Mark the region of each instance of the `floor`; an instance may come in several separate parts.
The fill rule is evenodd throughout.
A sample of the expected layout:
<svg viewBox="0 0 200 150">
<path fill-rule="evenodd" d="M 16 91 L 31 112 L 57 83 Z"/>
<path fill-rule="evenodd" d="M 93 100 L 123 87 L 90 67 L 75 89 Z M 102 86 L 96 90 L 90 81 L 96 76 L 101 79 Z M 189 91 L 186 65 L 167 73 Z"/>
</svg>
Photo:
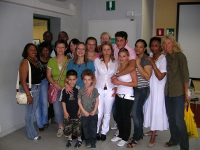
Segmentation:
<svg viewBox="0 0 200 150">
<path fill-rule="evenodd" d="M 50 124 L 50 126 L 43 132 L 39 134 L 43 137 L 38 141 L 30 140 L 26 137 L 26 133 L 25 128 L 22 128 L 8 135 L 1 138 L 0 139 L 0 150 L 62 150 L 66 149 L 65 147 L 67 139 L 63 136 L 64 137 L 58 138 L 56 137 L 57 125 L 55 124 Z M 132 148 L 135 150 L 147 150 L 151 149 L 158 150 L 180 150 L 179 146 L 174 146 L 169 148 L 165 148 L 164 145 L 169 139 L 170 135 L 169 130 L 167 131 L 158 132 L 158 136 L 156 138 L 156 143 L 154 147 L 152 148 L 148 148 L 147 145 L 149 141 L 150 137 L 144 137 L 143 140 L 139 141 L 139 142 L 136 147 Z M 107 135 L 107 137 L 106 141 L 102 142 L 103 141 L 98 141 L 96 145 L 97 146 L 96 150 L 107 150 L 118 149 L 122 150 L 123 149 L 128 149 L 125 147 L 118 147 L 117 144 L 110 141 L 113 136 L 115 132 L 115 130 L 110 130 Z M 200 150 L 200 138 L 192 138 L 194 139 L 190 139 L 190 150 Z M 85 143 L 83 143 L 81 147 L 78 149 L 82 150 L 86 149 L 85 147 Z M 73 147 L 76 141 L 75 139 L 72 143 Z M 144 133 L 148 131 L 148 129 L 144 129 Z M 113 125 L 113 120 L 111 120 L 111 125 Z M 199 133 L 200 135 L 200 129 L 198 129 Z M 75 149 L 72 147 L 68 149 Z"/>
</svg>

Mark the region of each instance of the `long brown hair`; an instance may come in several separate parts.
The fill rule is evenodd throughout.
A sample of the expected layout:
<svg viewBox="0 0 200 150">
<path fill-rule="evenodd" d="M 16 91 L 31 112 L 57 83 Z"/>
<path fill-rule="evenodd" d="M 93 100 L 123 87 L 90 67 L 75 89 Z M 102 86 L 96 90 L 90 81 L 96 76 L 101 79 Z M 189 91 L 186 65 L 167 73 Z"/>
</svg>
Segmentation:
<svg viewBox="0 0 200 150">
<path fill-rule="evenodd" d="M 112 61 L 113 63 L 115 61 L 114 54 L 114 50 L 112 46 L 109 42 L 103 42 L 105 43 L 101 44 L 99 53 L 100 55 L 99 54 L 99 59 L 102 61 L 104 61 L 104 54 L 103 56 L 102 50 L 103 46 L 107 45 L 110 46 L 111 50 L 111 54 L 110 58 Z"/>
<path fill-rule="evenodd" d="M 73 60 L 75 65 L 76 64 L 77 64 L 78 59 L 77 50 L 80 44 L 81 46 L 81 44 L 84 45 L 85 50 L 84 61 L 84 62 L 87 67 L 88 58 L 87 57 L 87 53 L 85 43 L 81 42 L 79 42 L 76 47 Z"/>
</svg>

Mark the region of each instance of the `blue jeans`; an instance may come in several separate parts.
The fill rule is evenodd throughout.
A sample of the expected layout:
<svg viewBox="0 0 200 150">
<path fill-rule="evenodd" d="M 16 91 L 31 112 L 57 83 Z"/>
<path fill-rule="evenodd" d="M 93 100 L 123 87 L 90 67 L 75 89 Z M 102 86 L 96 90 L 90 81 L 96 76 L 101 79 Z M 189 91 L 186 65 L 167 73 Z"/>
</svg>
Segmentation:
<svg viewBox="0 0 200 150">
<path fill-rule="evenodd" d="M 119 135 L 118 137 L 122 138 L 124 141 L 128 141 L 130 135 L 131 129 L 131 120 L 130 115 L 133 104 L 134 101 L 132 100 L 127 100 L 129 99 L 120 98 L 117 94 L 115 97 L 116 106 L 116 110 L 118 118 L 118 122 L 116 123 L 118 123 Z"/>
<path fill-rule="evenodd" d="M 38 136 L 37 132 L 34 126 L 34 122 L 35 112 L 37 108 L 39 97 L 40 85 L 35 85 L 33 84 L 31 88 L 33 99 L 34 103 L 33 101 L 33 104 L 27 104 L 26 106 L 25 119 L 26 129 L 27 137 L 31 139 L 33 139 Z M 21 86 L 20 87 L 20 91 L 23 91 L 24 92 Z"/>
<path fill-rule="evenodd" d="M 180 141 L 180 147 L 185 150 L 189 150 L 189 143 L 187 131 L 184 119 L 184 105 L 185 101 L 184 99 L 184 95 L 180 95 L 182 96 L 173 97 L 165 96 L 165 100 L 166 110 L 168 118 L 170 131 L 171 135 L 171 137 L 169 141 L 170 142 L 174 144 L 178 144 Z"/>
<path fill-rule="evenodd" d="M 141 138 L 143 134 L 143 125 L 144 119 L 143 110 L 143 106 L 145 102 L 149 95 L 150 90 L 149 87 L 144 87 L 146 88 L 134 88 L 134 94 L 135 98 L 134 103 L 132 109 L 132 113 L 134 125 L 134 135 L 133 133 L 134 140 L 139 141 Z"/>
<path fill-rule="evenodd" d="M 64 116 L 62 106 L 62 104 L 60 100 L 59 102 L 61 91 L 58 91 L 57 98 L 55 103 L 53 103 L 53 107 L 56 120 L 57 123 L 59 124 L 63 124 L 63 120 Z"/>
<path fill-rule="evenodd" d="M 82 116 L 81 119 L 82 126 L 85 139 L 86 144 L 90 143 L 95 144 L 96 142 L 96 136 L 97 126 L 98 116 L 97 114 L 93 116 L 87 116 L 89 117 Z"/>
<path fill-rule="evenodd" d="M 46 78 L 41 81 L 41 85 L 40 89 L 39 98 L 38 107 L 37 107 L 35 115 L 38 128 L 44 128 L 42 127 L 46 124 L 48 124 L 48 99 L 47 94 L 48 82 Z"/>
</svg>

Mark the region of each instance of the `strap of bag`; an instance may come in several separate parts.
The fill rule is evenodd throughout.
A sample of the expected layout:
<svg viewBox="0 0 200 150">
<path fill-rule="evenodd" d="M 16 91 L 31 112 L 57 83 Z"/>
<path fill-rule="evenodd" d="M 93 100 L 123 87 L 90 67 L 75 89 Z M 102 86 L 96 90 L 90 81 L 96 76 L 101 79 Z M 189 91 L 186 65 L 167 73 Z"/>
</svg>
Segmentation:
<svg viewBox="0 0 200 150">
<path fill-rule="evenodd" d="M 29 61 L 27 59 L 29 70 L 29 91 L 31 91 L 31 69 Z M 19 92 L 19 68 L 18 70 L 18 74 L 16 86 L 16 91 Z"/>
<path fill-rule="evenodd" d="M 68 57 L 67 60 L 62 69 L 59 76 L 57 83 L 59 83 L 63 74 L 64 70 L 65 70 L 67 65 L 69 61 Z"/>
</svg>

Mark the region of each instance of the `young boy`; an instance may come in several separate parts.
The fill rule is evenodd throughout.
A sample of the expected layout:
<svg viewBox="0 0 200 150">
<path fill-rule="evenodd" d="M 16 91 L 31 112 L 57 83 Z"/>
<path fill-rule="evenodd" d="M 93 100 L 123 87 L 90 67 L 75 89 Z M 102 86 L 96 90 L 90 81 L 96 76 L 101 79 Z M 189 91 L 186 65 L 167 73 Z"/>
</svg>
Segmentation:
<svg viewBox="0 0 200 150">
<path fill-rule="evenodd" d="M 99 100 L 98 98 L 99 94 L 96 88 L 93 89 L 91 96 L 85 96 L 85 90 L 91 87 L 92 83 L 93 82 L 95 77 L 93 72 L 89 69 L 87 69 L 82 72 L 81 77 L 84 83 L 84 86 L 79 90 L 78 95 L 78 104 L 81 110 L 82 114 L 81 120 L 84 136 L 85 136 L 86 148 L 96 148 L 96 138 L 97 124 L 98 118 L 97 111 Z"/>
<path fill-rule="evenodd" d="M 77 72 L 74 70 L 69 70 L 68 72 L 67 70 L 67 75 L 65 81 L 66 82 L 72 87 L 74 92 L 71 94 L 67 94 L 65 88 L 63 88 L 61 98 L 62 106 L 64 114 L 64 122 L 63 120 L 64 125 L 64 129 L 63 131 L 65 136 L 68 137 L 66 148 L 67 148 L 71 147 L 72 141 L 72 135 L 73 135 L 79 138 L 78 139 L 74 147 L 77 148 L 78 148 L 82 145 L 81 134 L 82 136 L 81 127 L 81 123 L 80 116 L 81 118 L 80 109 L 78 105 L 78 97 L 77 99 L 78 91 L 79 87 L 76 86 L 77 78 Z"/>
</svg>

